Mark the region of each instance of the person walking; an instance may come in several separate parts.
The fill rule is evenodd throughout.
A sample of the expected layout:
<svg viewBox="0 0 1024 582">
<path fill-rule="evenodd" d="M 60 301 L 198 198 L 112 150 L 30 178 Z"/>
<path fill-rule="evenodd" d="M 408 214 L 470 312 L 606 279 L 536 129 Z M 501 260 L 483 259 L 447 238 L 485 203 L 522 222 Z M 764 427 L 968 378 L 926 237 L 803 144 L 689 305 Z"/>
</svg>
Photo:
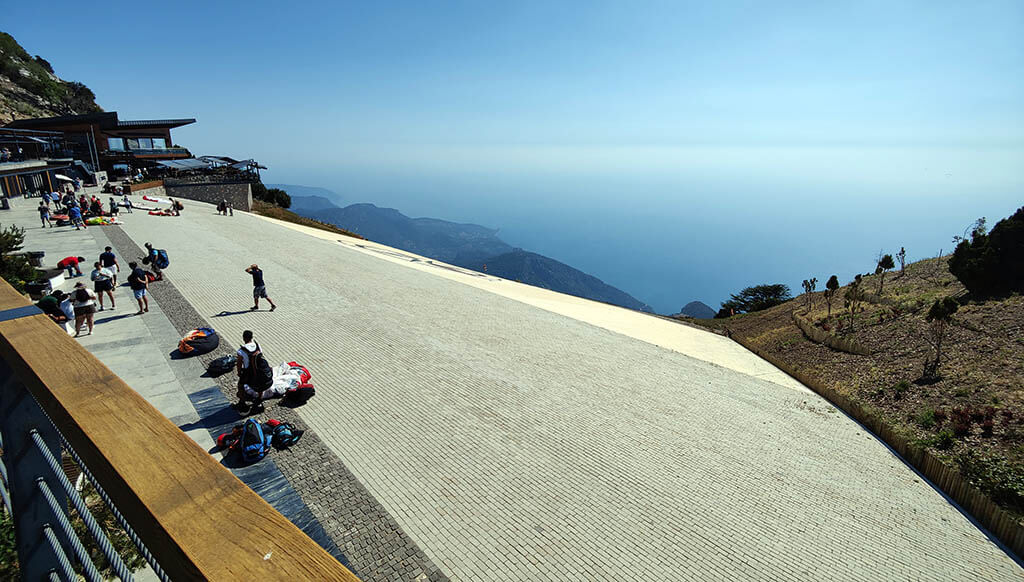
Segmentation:
<svg viewBox="0 0 1024 582">
<path fill-rule="evenodd" d="M 260 346 L 254 339 L 254 335 L 252 331 L 246 329 L 243 333 L 243 345 L 236 351 L 236 372 L 238 376 L 236 395 L 238 399 L 235 408 L 239 411 L 245 411 L 247 400 L 254 400 L 250 413 L 258 413 L 263 411 L 261 392 L 267 387 L 253 386 L 255 376 L 254 372 L 257 365 L 257 360 L 264 359 Z M 257 396 L 253 397 L 247 394 L 245 387 L 248 383 Z"/>
<path fill-rule="evenodd" d="M 137 262 L 129 262 L 129 268 L 132 270 L 128 278 L 128 282 L 134 296 L 138 303 L 139 311 L 134 315 L 139 315 L 149 311 L 148 306 L 148 281 L 145 271 L 139 267 Z"/>
<path fill-rule="evenodd" d="M 75 286 L 73 293 L 73 303 L 75 319 L 75 337 L 79 337 L 81 333 L 82 322 L 86 322 L 88 329 L 88 335 L 91 335 L 94 325 L 93 319 L 95 311 L 95 306 L 96 294 L 85 287 L 83 283 L 79 282 Z"/>
<path fill-rule="evenodd" d="M 41 228 L 45 228 L 48 224 L 52 229 L 53 225 L 50 219 L 50 212 L 48 204 L 44 204 L 44 202 L 40 202 L 38 209 L 42 225 Z M 46 195 L 44 192 L 44 196 Z"/>
<path fill-rule="evenodd" d="M 56 264 L 59 269 L 66 269 L 68 277 L 69 278 L 76 276 L 82 276 L 82 272 L 78 264 L 87 260 L 83 257 L 68 256 Z"/>
<path fill-rule="evenodd" d="M 109 270 L 113 273 L 113 278 L 112 283 L 115 288 L 117 285 L 117 277 L 120 271 L 119 264 L 115 255 L 112 251 L 112 247 L 108 246 L 104 248 L 104 252 L 99 255 L 99 261 L 101 266 Z"/>
<path fill-rule="evenodd" d="M 126 193 L 123 197 L 123 203 L 126 209 L 127 214 L 128 213 L 132 213 L 132 203 L 130 199 Z"/>
<path fill-rule="evenodd" d="M 99 312 L 104 310 L 103 300 L 105 292 L 110 300 L 111 310 L 115 309 L 115 300 L 112 293 L 114 276 L 112 271 L 101 266 L 101 263 L 98 261 L 94 263 L 94 269 L 91 274 L 91 279 L 94 283 L 94 292 L 97 294 L 99 302 Z"/>
<path fill-rule="evenodd" d="M 158 263 L 159 261 L 159 251 L 153 247 L 151 243 L 147 242 L 144 245 L 147 250 L 147 255 L 143 260 L 143 264 L 146 264 L 150 266 L 156 276 L 155 281 L 159 281 L 163 279 L 162 270 Z"/>
<path fill-rule="evenodd" d="M 264 297 L 271 306 L 270 311 L 274 311 L 277 307 L 267 294 L 263 276 L 263 271 L 259 268 L 257 264 L 253 264 L 248 268 L 244 270 L 252 276 L 254 289 L 253 288 L 254 306 L 249 310 L 254 311 L 259 310 L 259 299 Z"/>
</svg>

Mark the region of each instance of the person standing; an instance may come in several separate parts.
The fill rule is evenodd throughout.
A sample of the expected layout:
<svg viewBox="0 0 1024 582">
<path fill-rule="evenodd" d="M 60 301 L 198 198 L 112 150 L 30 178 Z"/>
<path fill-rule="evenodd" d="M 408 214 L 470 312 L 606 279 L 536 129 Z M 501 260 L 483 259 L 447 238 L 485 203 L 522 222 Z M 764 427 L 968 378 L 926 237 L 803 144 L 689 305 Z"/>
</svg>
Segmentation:
<svg viewBox="0 0 1024 582">
<path fill-rule="evenodd" d="M 98 261 L 94 263 L 94 269 L 91 274 L 91 279 L 94 283 L 94 290 L 98 297 L 99 303 L 99 312 L 104 310 L 103 300 L 105 292 L 110 300 L 111 310 L 115 309 L 115 300 L 112 293 L 113 285 L 113 272 L 110 270 L 101 266 L 101 263 Z"/>
<path fill-rule="evenodd" d="M 253 403 L 250 413 L 257 413 L 262 411 L 262 391 L 267 387 L 253 386 L 255 374 L 253 373 L 257 364 L 257 360 L 264 358 L 259 344 L 255 342 L 253 332 L 246 329 L 243 333 L 243 345 L 236 351 L 236 372 L 238 376 L 236 395 L 239 401 L 235 406 L 236 410 L 243 411 L 246 407 L 246 402 L 251 399 Z M 255 397 L 250 397 L 246 392 L 245 387 L 247 383 L 256 395 Z"/>
<path fill-rule="evenodd" d="M 118 204 L 112 195 L 109 199 L 109 214 L 113 217 L 117 216 L 119 212 Z"/>
<path fill-rule="evenodd" d="M 123 197 L 123 202 L 127 213 L 132 213 L 132 203 L 130 199 L 126 193 Z"/>
<path fill-rule="evenodd" d="M 254 305 L 250 310 L 254 311 L 259 309 L 259 300 L 262 296 L 271 306 L 270 311 L 274 311 L 276 306 L 267 294 L 263 276 L 263 271 L 259 269 L 257 264 L 253 264 L 248 268 L 244 270 L 252 276 L 254 289 L 253 291 Z"/>
<path fill-rule="evenodd" d="M 148 311 L 148 280 L 145 271 L 135 262 L 130 262 L 129 266 L 132 270 L 128 278 L 128 282 L 134 296 L 138 303 L 139 311 L 134 315 L 140 315 Z"/>
<path fill-rule="evenodd" d="M 44 202 L 40 202 L 38 209 L 40 216 L 42 225 L 41 228 L 45 228 L 48 224 L 52 229 L 53 225 L 50 219 L 50 212 L 48 204 L 44 204 Z M 43 196 L 48 196 L 45 192 Z"/>
<path fill-rule="evenodd" d="M 79 263 L 86 261 L 84 257 L 80 257 L 68 256 L 56 264 L 59 269 L 66 269 L 67 271 L 68 278 L 75 276 L 82 276 L 82 272 L 79 265 Z"/>
<path fill-rule="evenodd" d="M 91 335 L 94 325 L 95 301 L 96 297 L 95 293 L 86 288 L 84 284 L 80 282 L 75 285 L 73 293 L 74 301 L 73 301 L 75 320 L 75 337 L 80 337 L 81 327 L 83 322 L 87 323 L 88 331 L 87 335 Z"/>
<path fill-rule="evenodd" d="M 144 245 L 147 250 L 147 257 L 143 258 L 143 263 L 150 266 L 156 276 L 155 281 L 159 281 L 163 279 L 162 270 L 158 263 L 159 261 L 159 251 L 153 247 L 151 243 L 147 242 Z"/>
<path fill-rule="evenodd" d="M 70 220 L 75 226 L 76 230 L 87 229 L 87 227 L 83 219 L 81 209 L 76 205 L 72 204 L 68 210 L 68 216 Z"/>
<path fill-rule="evenodd" d="M 113 275 L 112 283 L 116 288 L 117 284 L 117 276 L 120 270 L 117 259 L 110 246 L 105 247 L 104 252 L 99 255 L 99 261 L 101 266 L 111 271 Z"/>
</svg>

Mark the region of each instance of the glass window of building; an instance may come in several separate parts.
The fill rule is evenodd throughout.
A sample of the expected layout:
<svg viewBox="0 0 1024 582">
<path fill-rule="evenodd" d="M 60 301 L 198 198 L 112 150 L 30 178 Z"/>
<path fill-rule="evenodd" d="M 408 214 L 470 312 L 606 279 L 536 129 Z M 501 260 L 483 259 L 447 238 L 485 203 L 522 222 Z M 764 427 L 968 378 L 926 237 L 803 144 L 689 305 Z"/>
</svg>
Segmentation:
<svg viewBox="0 0 1024 582">
<path fill-rule="evenodd" d="M 166 149 L 166 140 L 163 138 L 152 138 L 152 149 Z"/>
<path fill-rule="evenodd" d="M 108 138 L 108 149 L 114 151 L 124 151 L 125 144 L 123 138 Z"/>
</svg>

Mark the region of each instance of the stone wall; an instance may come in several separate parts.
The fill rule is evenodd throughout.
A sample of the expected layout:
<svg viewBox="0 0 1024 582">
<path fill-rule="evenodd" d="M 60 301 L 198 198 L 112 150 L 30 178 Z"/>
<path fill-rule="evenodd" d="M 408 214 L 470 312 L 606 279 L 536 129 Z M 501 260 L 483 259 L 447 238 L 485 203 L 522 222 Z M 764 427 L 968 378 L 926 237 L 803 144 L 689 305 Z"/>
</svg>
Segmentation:
<svg viewBox="0 0 1024 582">
<path fill-rule="evenodd" d="M 161 183 L 160 185 L 152 186 L 142 189 L 137 189 L 133 188 L 131 191 L 131 195 L 143 195 L 153 197 L 157 197 L 166 198 L 167 196 L 164 186 Z"/>
<path fill-rule="evenodd" d="M 187 199 L 205 202 L 216 205 L 222 200 L 227 200 L 235 210 L 249 211 L 252 207 L 252 192 L 250 183 L 233 183 L 229 182 L 217 183 L 204 183 L 200 184 L 180 182 L 164 179 L 164 189 L 167 197 Z"/>
</svg>

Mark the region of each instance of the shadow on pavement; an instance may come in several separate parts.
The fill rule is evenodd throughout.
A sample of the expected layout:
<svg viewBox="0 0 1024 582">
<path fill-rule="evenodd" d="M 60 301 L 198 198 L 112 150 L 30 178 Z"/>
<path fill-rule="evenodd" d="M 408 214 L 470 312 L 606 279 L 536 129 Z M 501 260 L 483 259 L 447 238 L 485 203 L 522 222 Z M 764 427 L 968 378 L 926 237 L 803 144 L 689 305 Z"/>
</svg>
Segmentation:
<svg viewBox="0 0 1024 582">
<path fill-rule="evenodd" d="M 94 324 L 97 324 L 109 322 L 129 317 L 135 317 L 134 311 L 129 313 L 124 313 L 117 315 L 113 316 L 105 317 L 101 319 L 94 319 Z"/>
<path fill-rule="evenodd" d="M 245 314 L 252 313 L 259 311 L 265 311 L 263 310 L 251 310 L 247 309 L 240 311 L 223 311 L 217 314 L 214 314 L 213 317 L 223 317 L 228 316 Z"/>
</svg>

